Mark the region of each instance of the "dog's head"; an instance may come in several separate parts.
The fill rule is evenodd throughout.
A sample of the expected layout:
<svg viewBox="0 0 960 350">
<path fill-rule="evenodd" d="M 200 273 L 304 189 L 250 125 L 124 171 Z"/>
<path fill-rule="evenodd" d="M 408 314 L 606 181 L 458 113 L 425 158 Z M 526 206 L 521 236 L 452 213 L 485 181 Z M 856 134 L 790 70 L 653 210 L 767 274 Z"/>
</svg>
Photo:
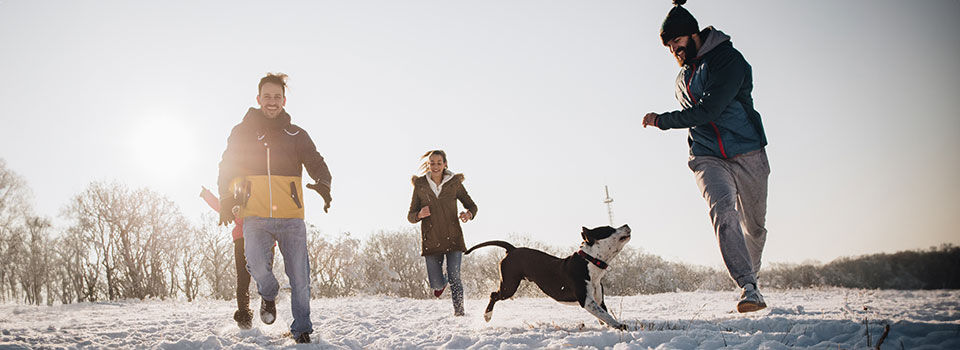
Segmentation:
<svg viewBox="0 0 960 350">
<path fill-rule="evenodd" d="M 607 226 L 603 226 L 590 229 L 582 226 L 582 236 L 584 241 L 582 245 L 583 248 L 589 248 L 589 253 L 596 254 L 595 256 L 601 256 L 605 259 L 611 259 L 622 250 L 631 238 L 631 229 L 626 224 L 618 228 L 614 228 Z"/>
</svg>

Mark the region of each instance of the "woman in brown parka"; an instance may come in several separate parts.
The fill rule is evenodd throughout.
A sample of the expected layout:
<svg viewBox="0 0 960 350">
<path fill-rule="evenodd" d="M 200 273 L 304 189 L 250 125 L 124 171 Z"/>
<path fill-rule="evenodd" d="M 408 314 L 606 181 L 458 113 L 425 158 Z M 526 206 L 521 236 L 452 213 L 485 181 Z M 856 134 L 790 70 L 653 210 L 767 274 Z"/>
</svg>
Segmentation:
<svg viewBox="0 0 960 350">
<path fill-rule="evenodd" d="M 474 218 L 477 212 L 477 207 L 463 186 L 464 174 L 455 174 L 448 170 L 446 154 L 441 150 L 432 150 L 420 157 L 427 160 L 420 166 L 421 176 L 414 176 L 412 180 L 414 189 L 407 219 L 412 223 L 421 222 L 422 251 L 421 255 L 425 257 L 429 282 L 435 296 L 439 298 L 449 281 L 451 290 L 455 316 L 464 316 L 463 290 L 460 274 L 460 267 L 463 253 L 466 249 L 462 231 L 458 219 L 464 223 Z M 461 202 L 466 210 L 457 214 L 457 199 Z M 441 268 L 446 259 L 447 272 L 445 277 Z"/>
</svg>

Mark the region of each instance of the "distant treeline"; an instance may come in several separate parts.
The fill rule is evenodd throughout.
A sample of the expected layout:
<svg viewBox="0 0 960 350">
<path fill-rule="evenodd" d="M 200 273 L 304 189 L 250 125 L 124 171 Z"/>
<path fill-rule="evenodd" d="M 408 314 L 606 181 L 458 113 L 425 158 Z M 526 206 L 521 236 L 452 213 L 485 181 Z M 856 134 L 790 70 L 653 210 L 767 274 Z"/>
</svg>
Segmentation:
<svg viewBox="0 0 960 350">
<path fill-rule="evenodd" d="M 65 227 L 52 227 L 50 219 L 35 216 L 30 208 L 30 192 L 24 180 L 7 168 L 0 158 L 0 301 L 50 305 L 134 298 L 183 299 L 191 301 L 199 297 L 233 299 L 236 278 L 230 229 L 214 225 L 218 219 L 212 210 L 204 214 L 199 225 L 191 223 L 171 200 L 148 189 L 131 189 L 121 184 L 93 182 L 64 205 L 61 215 L 69 224 Z M 412 225 L 408 228 L 377 233 L 362 241 L 348 233 L 329 235 L 312 226 L 308 227 L 308 246 L 313 297 L 372 295 L 421 298 L 430 296 L 417 228 Z M 761 288 L 801 288 L 831 286 L 855 288 L 927 289 L 960 287 L 960 248 L 946 245 L 928 250 L 838 259 L 828 264 L 774 264 L 760 272 Z M 606 295 L 629 295 L 698 290 L 730 290 L 736 287 L 724 271 L 669 261 L 630 246 L 615 259 L 604 281 Z M 469 297 L 484 298 L 499 287 L 498 263 L 505 251 L 491 246 L 464 257 L 462 270 L 465 292 Z M 576 252 L 577 246 L 552 247 L 516 234 L 503 237 L 517 246 L 533 247 L 561 257 Z M 524 281 L 517 296 L 543 296 L 537 288 Z M 286 284 L 279 252 L 274 269 L 282 284 Z"/>
<path fill-rule="evenodd" d="M 883 289 L 960 289 L 960 247 L 946 244 L 941 246 L 919 251 L 904 251 L 891 254 L 882 253 L 855 257 L 841 257 L 825 265 L 801 264 L 774 264 L 771 268 L 761 271 L 761 284 L 771 287 L 782 288 L 799 288 L 821 286 L 832 286 L 850 288 Z"/>
</svg>

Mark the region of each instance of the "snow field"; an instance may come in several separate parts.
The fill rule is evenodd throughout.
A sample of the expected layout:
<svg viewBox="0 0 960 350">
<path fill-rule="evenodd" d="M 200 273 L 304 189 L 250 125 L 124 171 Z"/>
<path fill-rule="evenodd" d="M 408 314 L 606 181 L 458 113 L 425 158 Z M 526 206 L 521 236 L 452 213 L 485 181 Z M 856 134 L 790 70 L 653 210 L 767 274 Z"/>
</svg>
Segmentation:
<svg viewBox="0 0 960 350">
<path fill-rule="evenodd" d="M 594 317 L 577 306 L 564 305 L 547 298 L 522 298 L 499 302 L 489 323 L 482 316 L 487 300 L 467 299 L 465 317 L 454 317 L 448 292 L 441 300 L 417 300 L 375 296 L 312 300 L 313 344 L 295 345 L 288 332 L 291 319 L 288 298 L 278 300 L 278 321 L 268 326 L 256 320 L 252 330 L 239 330 L 231 318 L 236 305 L 234 301 L 201 300 L 190 303 L 179 301 L 127 301 L 48 306 L 0 305 L 0 349 L 42 348 L 258 349 L 263 348 L 381 349 L 429 348 L 460 349 L 598 348 L 603 349 L 783 349 L 802 348 L 827 349 L 867 349 L 867 330 L 874 346 L 888 323 L 891 327 L 881 349 L 960 349 L 960 291 L 884 291 L 841 289 L 814 289 L 804 290 L 764 291 L 769 307 L 757 313 L 739 314 L 733 310 L 738 296 L 736 292 L 691 292 L 621 297 L 607 296 L 606 304 L 614 316 L 631 327 L 623 332 L 600 325 Z M 259 307 L 259 300 L 252 300 L 253 307 Z"/>
</svg>

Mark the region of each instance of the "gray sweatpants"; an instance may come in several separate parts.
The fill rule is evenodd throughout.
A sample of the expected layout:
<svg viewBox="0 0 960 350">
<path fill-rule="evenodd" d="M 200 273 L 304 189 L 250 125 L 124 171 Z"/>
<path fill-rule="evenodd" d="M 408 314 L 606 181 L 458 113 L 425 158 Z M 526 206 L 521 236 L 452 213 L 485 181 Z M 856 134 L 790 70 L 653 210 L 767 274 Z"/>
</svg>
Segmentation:
<svg viewBox="0 0 960 350">
<path fill-rule="evenodd" d="M 730 275 L 740 287 L 751 283 L 756 284 L 756 277 L 761 265 L 761 257 L 767 234 L 765 223 L 767 191 L 767 182 L 770 171 L 765 149 L 761 149 L 726 159 L 709 156 L 691 156 L 688 165 L 695 175 L 698 186 L 709 207 L 709 213 L 719 245 L 722 257 Z"/>
</svg>

